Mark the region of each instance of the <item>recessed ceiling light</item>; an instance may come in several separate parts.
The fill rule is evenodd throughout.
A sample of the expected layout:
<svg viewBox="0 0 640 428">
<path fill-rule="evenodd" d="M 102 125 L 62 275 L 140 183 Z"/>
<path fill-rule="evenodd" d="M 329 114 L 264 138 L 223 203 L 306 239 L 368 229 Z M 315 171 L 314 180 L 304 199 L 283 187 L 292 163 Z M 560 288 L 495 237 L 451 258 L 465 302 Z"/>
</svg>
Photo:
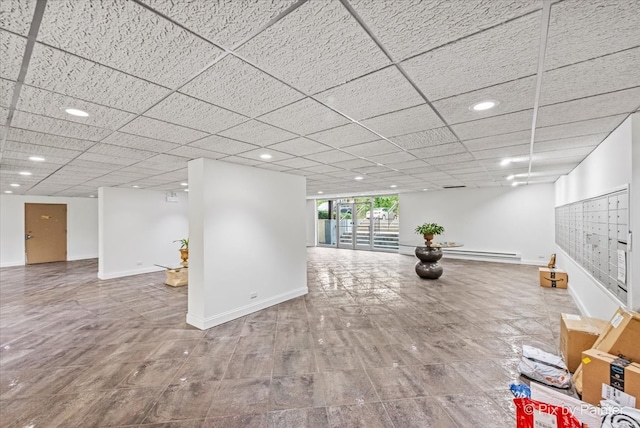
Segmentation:
<svg viewBox="0 0 640 428">
<path fill-rule="evenodd" d="M 361 176 L 357 176 L 353 179 L 358 180 L 363 180 L 363 177 Z"/>
<path fill-rule="evenodd" d="M 17 183 L 13 183 L 9 185 L 12 187 L 20 187 L 20 184 Z"/>
<path fill-rule="evenodd" d="M 88 196 L 91 198 L 95 198 L 95 195 L 92 194 Z"/>
<path fill-rule="evenodd" d="M 189 189 L 188 188 L 183 190 L 186 192 L 189 192 Z"/>
<path fill-rule="evenodd" d="M 397 188 L 398 186 L 394 184 L 389 186 L 392 188 Z"/>
<path fill-rule="evenodd" d="M 320 194 L 323 194 L 323 191 L 319 191 L 316 193 Z"/>
<path fill-rule="evenodd" d="M 21 171 L 20 173 L 19 171 L 19 175 L 28 176 L 32 175 L 32 173 L 27 171 Z"/>
<path fill-rule="evenodd" d="M 423 189 L 422 190 L 422 191 L 426 191 L 429 189 L 425 188 Z"/>
<path fill-rule="evenodd" d="M 378 163 L 377 162 L 377 166 L 384 166 L 384 164 Z"/>
<path fill-rule="evenodd" d="M 506 179 L 509 180 L 513 180 L 515 177 L 516 176 L 512 174 L 512 175 L 507 176 Z"/>
<path fill-rule="evenodd" d="M 180 183 L 181 186 L 188 186 L 188 183 L 184 182 Z"/>
<path fill-rule="evenodd" d="M 78 109 L 70 108 L 66 108 L 65 111 L 67 113 L 74 116 L 83 117 L 88 117 L 89 115 L 90 114 L 86 112 Z"/>
<path fill-rule="evenodd" d="M 493 108 L 499 104 L 499 102 L 495 100 L 486 100 L 477 103 L 471 106 L 470 105 L 470 110 L 477 111 L 484 111 Z"/>
<path fill-rule="evenodd" d="M 30 155 L 29 160 L 39 162 L 41 162 L 45 161 L 45 158 L 40 156 L 31 156 Z"/>
<path fill-rule="evenodd" d="M 506 166 L 510 164 L 512 160 L 510 159 L 503 159 L 500 164 L 502 166 Z"/>
<path fill-rule="evenodd" d="M 271 159 L 272 157 L 273 156 L 267 153 L 264 154 L 262 154 L 261 153 L 260 158 L 267 160 L 267 159 Z"/>
<path fill-rule="evenodd" d="M 12 194 L 13 192 L 10 190 L 5 190 L 4 193 L 8 194 Z"/>
<path fill-rule="evenodd" d="M 132 185 L 133 188 L 138 188 L 141 186 L 137 185 Z"/>
<path fill-rule="evenodd" d="M 513 182 L 512 185 L 513 187 L 518 186 L 519 182 Z"/>
</svg>

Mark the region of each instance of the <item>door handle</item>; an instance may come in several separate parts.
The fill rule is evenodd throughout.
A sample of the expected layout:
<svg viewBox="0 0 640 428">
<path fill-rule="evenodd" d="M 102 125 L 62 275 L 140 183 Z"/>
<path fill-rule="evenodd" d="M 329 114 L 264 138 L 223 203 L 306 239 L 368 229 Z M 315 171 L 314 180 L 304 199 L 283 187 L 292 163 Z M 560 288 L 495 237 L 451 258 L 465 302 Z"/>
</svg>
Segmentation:
<svg viewBox="0 0 640 428">
<path fill-rule="evenodd" d="M 32 238 L 32 235 L 28 234 L 25 235 L 25 240 L 28 240 Z"/>
</svg>

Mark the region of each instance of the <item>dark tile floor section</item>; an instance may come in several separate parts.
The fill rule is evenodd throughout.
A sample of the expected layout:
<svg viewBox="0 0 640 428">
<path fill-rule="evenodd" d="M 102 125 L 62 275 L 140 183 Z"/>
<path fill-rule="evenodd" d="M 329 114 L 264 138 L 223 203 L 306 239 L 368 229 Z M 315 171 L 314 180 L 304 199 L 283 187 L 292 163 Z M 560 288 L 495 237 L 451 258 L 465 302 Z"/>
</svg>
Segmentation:
<svg viewBox="0 0 640 428">
<path fill-rule="evenodd" d="M 539 288 L 536 266 L 444 260 L 445 274 L 437 281 L 420 280 L 413 271 L 414 258 L 395 254 L 313 248 L 308 250 L 308 295 L 202 332 L 185 324 L 187 288 L 165 287 L 163 272 L 101 282 L 96 279 L 97 264 L 95 260 L 0 269 L 0 418 L 2 427 L 278 427 L 513 427 L 514 415 L 508 384 L 518 378 L 517 364 L 522 343 L 557 352 L 560 312 L 578 313 L 566 290 Z"/>
</svg>

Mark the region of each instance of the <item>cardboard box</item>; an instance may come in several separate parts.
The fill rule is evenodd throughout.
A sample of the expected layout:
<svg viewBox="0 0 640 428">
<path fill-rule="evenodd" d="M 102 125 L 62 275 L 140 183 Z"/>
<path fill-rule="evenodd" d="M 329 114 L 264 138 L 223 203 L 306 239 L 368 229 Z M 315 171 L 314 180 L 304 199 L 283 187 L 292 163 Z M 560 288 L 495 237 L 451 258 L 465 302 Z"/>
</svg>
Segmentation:
<svg viewBox="0 0 640 428">
<path fill-rule="evenodd" d="M 561 288 L 566 289 L 568 282 L 568 276 L 566 272 L 562 270 L 553 268 L 544 268 L 540 267 L 539 270 L 540 286 L 544 287 L 555 288 Z"/>
<path fill-rule="evenodd" d="M 602 399 L 610 399 L 623 406 L 640 408 L 640 364 L 629 361 L 608 353 L 592 349 L 582 353 L 583 401 L 597 406 Z"/>
<path fill-rule="evenodd" d="M 615 355 L 622 355 L 627 359 L 636 362 L 640 362 L 640 329 L 640 314 L 632 311 L 628 311 L 623 308 L 619 308 L 593 345 L 593 349 Z M 583 389 L 582 380 L 582 364 L 575 372 L 573 379 L 574 385 L 578 393 L 582 393 Z"/>
<path fill-rule="evenodd" d="M 568 314 L 561 314 L 560 350 L 569 371 L 573 373 L 577 369 L 581 362 L 582 352 L 591 348 L 599 336 L 601 331 L 608 325 L 607 321 L 578 315 Z"/>
</svg>

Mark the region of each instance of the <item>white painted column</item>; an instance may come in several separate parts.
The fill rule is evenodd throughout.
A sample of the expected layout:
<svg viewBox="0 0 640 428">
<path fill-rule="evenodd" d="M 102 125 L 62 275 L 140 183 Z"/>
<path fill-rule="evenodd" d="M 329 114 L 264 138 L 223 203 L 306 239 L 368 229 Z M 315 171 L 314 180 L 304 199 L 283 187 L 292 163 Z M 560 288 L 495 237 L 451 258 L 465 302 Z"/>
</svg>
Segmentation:
<svg viewBox="0 0 640 428">
<path fill-rule="evenodd" d="M 637 113 L 632 116 L 632 169 L 631 176 L 632 178 L 629 191 L 630 197 L 629 228 L 633 234 L 632 250 L 628 254 L 629 260 L 627 265 L 630 271 L 627 273 L 629 298 L 629 305 L 632 310 L 640 311 L 640 114 Z"/>
</svg>

